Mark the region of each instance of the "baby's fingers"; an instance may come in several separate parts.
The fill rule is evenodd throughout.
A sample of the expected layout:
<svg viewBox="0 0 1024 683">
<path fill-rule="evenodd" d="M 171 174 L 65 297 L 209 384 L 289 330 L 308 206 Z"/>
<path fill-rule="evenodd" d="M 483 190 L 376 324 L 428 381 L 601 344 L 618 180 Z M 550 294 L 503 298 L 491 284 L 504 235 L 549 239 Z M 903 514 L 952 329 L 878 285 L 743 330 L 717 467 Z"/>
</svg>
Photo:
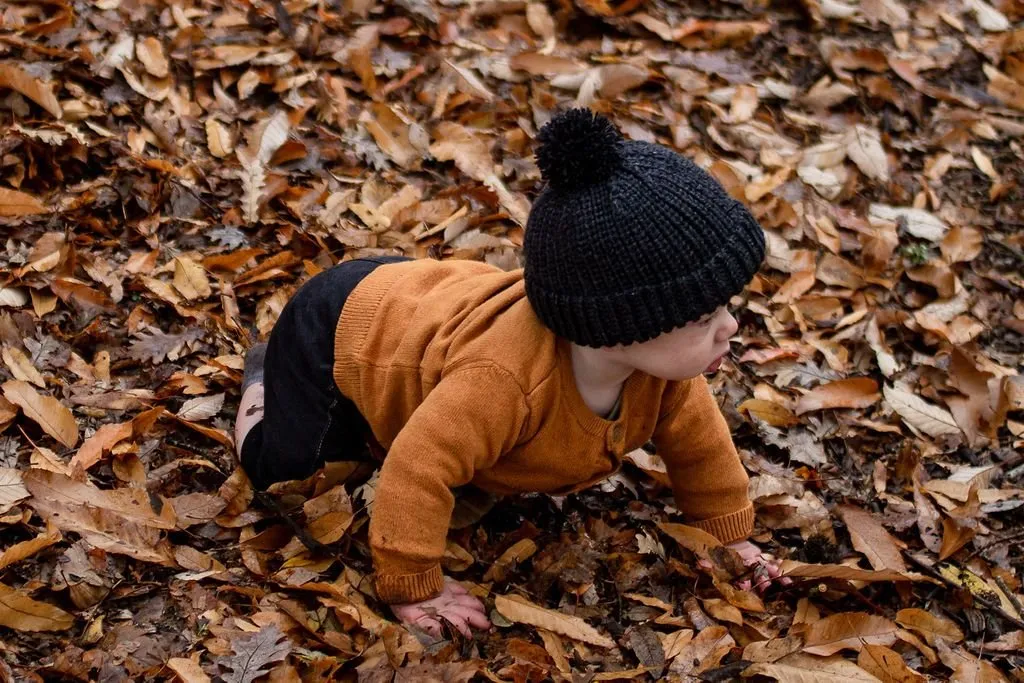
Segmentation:
<svg viewBox="0 0 1024 683">
<path fill-rule="evenodd" d="M 448 621 L 462 635 L 467 638 L 472 638 L 472 632 L 469 626 L 468 620 L 464 614 L 459 610 L 453 608 L 444 610 L 439 615 Z"/>
<path fill-rule="evenodd" d="M 422 629 L 437 639 L 442 637 L 442 627 L 440 622 L 437 618 L 424 614 L 414 620 L 413 624 Z"/>
</svg>

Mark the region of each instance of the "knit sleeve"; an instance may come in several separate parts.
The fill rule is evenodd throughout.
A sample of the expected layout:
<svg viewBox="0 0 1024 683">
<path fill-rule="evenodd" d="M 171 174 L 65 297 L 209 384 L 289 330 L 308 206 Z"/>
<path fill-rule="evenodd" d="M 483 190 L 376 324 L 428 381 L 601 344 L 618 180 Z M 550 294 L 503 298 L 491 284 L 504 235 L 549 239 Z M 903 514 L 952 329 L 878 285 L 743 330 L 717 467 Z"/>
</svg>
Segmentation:
<svg viewBox="0 0 1024 683">
<path fill-rule="evenodd" d="M 440 563 L 444 550 L 454 499 L 451 489 L 470 483 L 476 471 L 490 467 L 515 445 L 529 415 L 524 393 L 511 375 L 499 368 L 478 366 L 458 370 L 444 377 L 415 410 L 394 441 L 381 468 L 370 525 L 370 544 L 376 572 L 375 586 L 379 597 L 388 604 L 423 601 L 439 593 L 443 584 Z"/>
<path fill-rule="evenodd" d="M 668 474 L 673 486 L 677 506 L 689 523 L 712 534 L 724 543 L 745 539 L 753 530 L 754 512 L 747 492 L 748 476 L 739 458 L 726 423 L 703 376 L 670 385 L 664 396 L 654 439 L 659 454 L 665 462 Z"/>
</svg>

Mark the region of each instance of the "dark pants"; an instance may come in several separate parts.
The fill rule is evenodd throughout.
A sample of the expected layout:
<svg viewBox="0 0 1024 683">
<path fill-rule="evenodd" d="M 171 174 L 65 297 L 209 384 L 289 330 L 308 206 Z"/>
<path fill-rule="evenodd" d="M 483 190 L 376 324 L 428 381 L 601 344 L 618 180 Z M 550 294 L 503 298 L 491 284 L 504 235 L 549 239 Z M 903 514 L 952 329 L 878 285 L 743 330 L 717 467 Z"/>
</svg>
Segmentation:
<svg viewBox="0 0 1024 683">
<path fill-rule="evenodd" d="M 242 465 L 254 486 L 263 489 L 275 482 L 309 477 L 328 460 L 370 460 L 367 441 L 371 436 L 368 425 L 353 403 L 340 392 L 333 379 L 335 328 L 345 301 L 361 280 L 380 265 L 410 259 L 396 256 L 353 260 L 338 265 L 313 277 L 300 288 L 284 308 L 270 335 L 264 366 L 265 401 L 263 418 L 245 437 L 241 451 Z"/>
</svg>

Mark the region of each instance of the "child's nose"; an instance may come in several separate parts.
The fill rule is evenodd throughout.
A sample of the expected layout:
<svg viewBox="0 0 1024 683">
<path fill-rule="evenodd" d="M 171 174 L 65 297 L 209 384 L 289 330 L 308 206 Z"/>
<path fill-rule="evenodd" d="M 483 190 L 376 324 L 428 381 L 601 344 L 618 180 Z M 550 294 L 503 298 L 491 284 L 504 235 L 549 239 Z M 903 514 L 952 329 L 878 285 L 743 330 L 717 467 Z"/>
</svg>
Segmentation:
<svg viewBox="0 0 1024 683">
<path fill-rule="evenodd" d="M 734 316 L 728 311 L 726 311 L 726 317 L 720 329 L 720 339 L 727 340 L 733 336 L 738 332 L 738 323 Z"/>
</svg>

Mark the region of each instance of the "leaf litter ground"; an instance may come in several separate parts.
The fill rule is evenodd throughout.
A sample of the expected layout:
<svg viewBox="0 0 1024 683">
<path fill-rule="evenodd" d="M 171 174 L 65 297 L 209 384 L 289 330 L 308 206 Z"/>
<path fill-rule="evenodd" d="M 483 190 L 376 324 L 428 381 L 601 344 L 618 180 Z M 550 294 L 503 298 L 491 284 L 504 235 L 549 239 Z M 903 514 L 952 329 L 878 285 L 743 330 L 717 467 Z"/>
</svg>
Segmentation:
<svg viewBox="0 0 1024 683">
<path fill-rule="evenodd" d="M 0 10 L 0 97 L 3 101 L 0 203 L 5 273 L 0 289 L 0 530 L 0 680 L 471 680 L 1019 680 L 1024 651 L 1020 550 L 1024 465 L 1021 149 L 1024 104 L 1024 8 L 1017 2 L 866 0 L 781 2 L 491 1 L 136 3 L 123 0 L 10 4 Z M 752 478 L 759 541 L 783 559 L 794 584 L 759 596 L 732 588 L 743 567 L 729 551 L 674 517 L 663 466 L 655 454 L 637 450 L 624 471 L 599 488 L 563 499 L 529 496 L 501 502 L 473 526 L 486 502 L 463 496 L 444 560 L 446 570 L 486 601 L 497 628 L 468 642 L 454 634 L 437 642 L 398 627 L 370 589 L 366 526 L 375 484 L 368 468 L 342 462 L 258 500 L 232 458 L 231 425 L 246 347 L 265 335 L 299 283 L 346 257 L 399 252 L 423 258 L 480 258 L 506 269 L 519 266 L 524 221 L 540 180 L 530 141 L 553 112 L 572 103 L 604 111 L 629 137 L 673 145 L 707 169 L 755 212 L 767 231 L 769 259 L 743 299 L 736 354 L 712 382 Z"/>
</svg>

